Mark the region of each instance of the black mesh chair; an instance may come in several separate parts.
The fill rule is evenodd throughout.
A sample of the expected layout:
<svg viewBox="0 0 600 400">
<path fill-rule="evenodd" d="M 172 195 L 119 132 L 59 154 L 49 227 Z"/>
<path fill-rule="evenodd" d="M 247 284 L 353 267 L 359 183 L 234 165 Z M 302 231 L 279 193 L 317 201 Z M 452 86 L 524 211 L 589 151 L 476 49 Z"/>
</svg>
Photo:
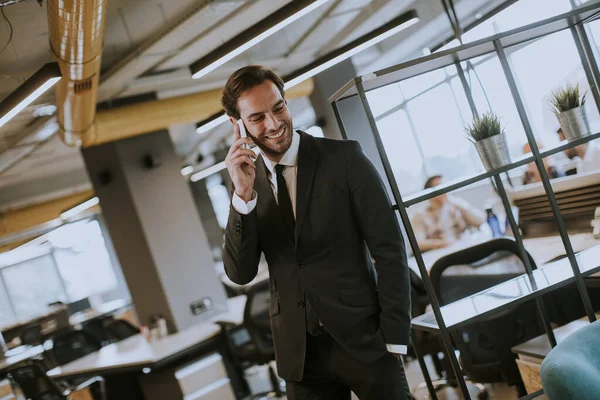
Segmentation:
<svg viewBox="0 0 600 400">
<path fill-rule="evenodd" d="M 268 279 L 255 284 L 246 292 L 247 298 L 244 313 L 244 321 L 242 326 L 237 326 L 229 322 L 218 322 L 226 338 L 233 361 L 237 368 L 242 371 L 254 365 L 267 365 L 272 388 L 270 392 L 255 394 L 253 398 L 274 397 L 280 397 L 284 395 L 277 376 L 269 363 L 275 359 L 274 345 L 272 337 L 269 312 L 270 306 L 270 296 Z"/>
<path fill-rule="evenodd" d="M 57 383 L 45 374 L 46 372 L 41 363 L 41 360 L 33 360 L 25 361 L 6 370 L 7 375 L 12 384 L 20 389 L 25 398 L 29 400 L 68 400 L 71 394 L 89 387 L 94 384 L 103 384 L 102 378 L 96 377 L 82 382 L 76 386 L 69 386 Z"/>
<path fill-rule="evenodd" d="M 20 333 L 21 343 L 24 345 L 28 345 L 35 346 L 39 345 L 43 343 L 43 336 L 41 330 L 41 326 L 39 323 L 35 323 L 26 326 L 22 328 Z"/>
<path fill-rule="evenodd" d="M 451 337 L 460 354 L 461 365 L 467 377 L 473 382 L 486 383 L 504 382 L 510 385 L 516 385 L 519 395 L 526 395 L 525 389 L 515 361 L 516 356 L 512 353 L 511 348 L 543 333 L 543 328 L 538 316 L 535 302 L 529 301 L 451 332 Z M 442 257 L 432 267 L 430 273 L 432 284 L 441 306 L 451 303 L 513 278 L 517 274 L 498 271 L 487 274 L 476 274 L 475 270 L 491 264 L 506 265 L 515 260 L 523 265 L 515 240 L 501 237 Z M 464 268 L 472 268 L 474 273 L 470 275 L 464 275 Z M 534 270 L 536 266 L 531 256 L 527 254 L 531 266 Z M 482 392 L 479 398 L 487 398 L 487 392 Z M 459 275 L 453 268 L 462 268 Z"/>
<path fill-rule="evenodd" d="M 140 328 L 133 325 L 127 321 L 119 319 L 112 319 L 112 318 L 105 321 L 104 328 L 108 337 L 110 342 L 117 342 L 136 335 L 140 333 Z"/>
<path fill-rule="evenodd" d="M 95 337 L 83 330 L 69 330 L 58 333 L 52 337 L 53 346 L 50 352 L 51 356 L 57 365 L 63 365 L 96 351 L 100 350 L 101 346 L 100 342 Z"/>
</svg>

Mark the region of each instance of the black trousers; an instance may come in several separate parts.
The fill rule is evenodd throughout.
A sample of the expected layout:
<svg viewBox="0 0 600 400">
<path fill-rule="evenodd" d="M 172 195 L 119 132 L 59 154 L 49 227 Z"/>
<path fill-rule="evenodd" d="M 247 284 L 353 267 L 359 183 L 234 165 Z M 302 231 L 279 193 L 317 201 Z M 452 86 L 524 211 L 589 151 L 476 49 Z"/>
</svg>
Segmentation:
<svg viewBox="0 0 600 400">
<path fill-rule="evenodd" d="M 287 399 L 292 400 L 349 400 L 351 390 L 355 393 L 360 400 L 410 400 L 411 396 L 402 363 L 389 352 L 373 363 L 365 363 L 358 360 L 345 351 L 330 335 L 326 334 L 314 337 L 308 335 L 306 356 L 303 380 L 299 382 L 287 382 Z"/>
</svg>

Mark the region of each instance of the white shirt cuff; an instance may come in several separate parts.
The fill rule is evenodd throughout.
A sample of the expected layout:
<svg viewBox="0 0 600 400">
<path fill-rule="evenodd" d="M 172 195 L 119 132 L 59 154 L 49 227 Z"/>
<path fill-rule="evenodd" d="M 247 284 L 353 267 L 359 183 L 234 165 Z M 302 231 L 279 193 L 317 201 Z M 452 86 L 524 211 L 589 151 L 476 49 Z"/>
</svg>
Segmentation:
<svg viewBox="0 0 600 400">
<path fill-rule="evenodd" d="M 257 202 L 257 192 L 253 191 L 252 199 L 247 203 L 238 196 L 235 192 L 233 193 L 232 202 L 233 207 L 239 214 L 246 215 L 250 214 L 256 206 Z"/>
<path fill-rule="evenodd" d="M 407 345 L 400 345 L 386 344 L 386 347 L 388 351 L 389 352 L 402 355 L 406 355 L 407 353 Z"/>
</svg>

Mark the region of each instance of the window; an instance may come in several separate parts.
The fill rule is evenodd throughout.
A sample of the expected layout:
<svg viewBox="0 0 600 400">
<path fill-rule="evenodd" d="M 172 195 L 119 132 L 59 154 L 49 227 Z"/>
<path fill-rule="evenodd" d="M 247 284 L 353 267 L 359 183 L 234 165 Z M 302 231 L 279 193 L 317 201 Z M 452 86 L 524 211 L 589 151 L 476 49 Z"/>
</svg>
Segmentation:
<svg viewBox="0 0 600 400">
<path fill-rule="evenodd" d="M 206 178 L 206 185 L 209 197 L 213 207 L 219 226 L 223 229 L 225 229 L 227 223 L 230 207 L 230 196 L 221 176 L 220 173 L 216 173 Z"/>
<path fill-rule="evenodd" d="M 11 299 L 17 319 L 24 320 L 32 318 L 45 313 L 49 304 L 56 301 L 66 301 L 64 289 L 57 269 L 50 253 L 43 256 L 10 266 L 2 270 L 2 274 L 6 287 L 7 292 Z"/>
<path fill-rule="evenodd" d="M 57 301 L 70 302 L 97 294 L 106 293 L 118 288 L 119 284 L 99 223 L 95 218 L 65 225 L 19 248 L 0 255 L 0 326 L 5 326 L 16 322 L 34 318 L 47 312 L 49 303 Z"/>
<path fill-rule="evenodd" d="M 472 120 L 471 110 L 455 67 L 451 66 L 368 92 L 367 97 L 402 193 L 407 194 L 421 189 L 427 176 L 442 173 L 446 180 L 453 180 L 482 170 L 481 163 L 474 148 L 464 136 L 464 126 Z M 547 104 L 549 91 L 566 82 L 580 82 L 580 87 L 589 88 L 570 31 L 564 31 L 506 51 L 514 69 L 537 138 L 547 147 L 557 143 L 557 123 Z M 474 59 L 461 65 L 473 94 L 473 100 L 479 113 L 492 110 L 501 118 L 508 140 L 510 153 L 514 157 L 520 156 L 527 139 L 498 58 L 493 54 Z M 471 42 L 570 11 L 572 7 L 571 0 L 520 0 L 462 35 L 463 42 Z M 460 45 L 458 40 L 454 40 L 437 51 Z M 600 22 L 592 29 L 600 41 Z M 590 111 L 597 114 L 592 101 L 588 101 Z M 559 60 L 555 60 L 557 54 L 561 55 Z"/>
<path fill-rule="evenodd" d="M 53 245 L 53 252 L 60 274 L 63 279 L 69 301 L 75 301 L 97 293 L 103 293 L 116 288 L 118 284 L 98 221 L 92 220 L 72 223 L 59 228 L 48 234 L 48 241 Z"/>
</svg>

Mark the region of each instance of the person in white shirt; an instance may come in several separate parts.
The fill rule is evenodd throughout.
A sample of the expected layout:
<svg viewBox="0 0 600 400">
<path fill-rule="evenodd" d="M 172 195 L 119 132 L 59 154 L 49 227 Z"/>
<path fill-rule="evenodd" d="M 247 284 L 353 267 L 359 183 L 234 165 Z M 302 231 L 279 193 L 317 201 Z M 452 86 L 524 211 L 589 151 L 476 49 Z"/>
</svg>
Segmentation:
<svg viewBox="0 0 600 400">
<path fill-rule="evenodd" d="M 430 200 L 420 209 L 412 215 L 411 222 L 421 251 L 426 251 L 434 249 L 446 247 L 459 240 L 467 229 L 472 228 L 478 229 L 486 220 L 486 216 L 484 212 L 475 208 L 463 199 L 454 196 L 443 194 Z M 437 175 L 428 178 L 424 186 L 424 190 L 437 186 L 441 183 L 442 175 Z"/>
</svg>

